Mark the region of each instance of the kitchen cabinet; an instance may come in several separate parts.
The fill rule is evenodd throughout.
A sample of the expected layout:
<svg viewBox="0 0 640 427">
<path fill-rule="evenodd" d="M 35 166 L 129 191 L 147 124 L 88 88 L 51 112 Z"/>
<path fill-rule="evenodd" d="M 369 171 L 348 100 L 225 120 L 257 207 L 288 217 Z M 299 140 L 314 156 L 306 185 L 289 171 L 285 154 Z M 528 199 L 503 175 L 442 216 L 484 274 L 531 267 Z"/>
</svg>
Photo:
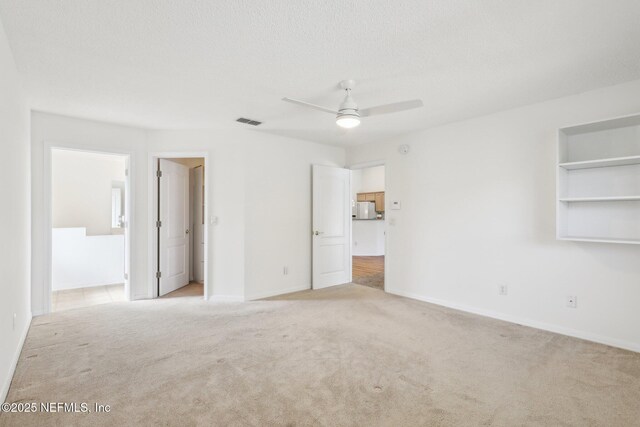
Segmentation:
<svg viewBox="0 0 640 427">
<path fill-rule="evenodd" d="M 375 208 L 376 212 L 384 212 L 385 210 L 385 197 L 384 192 L 379 192 L 375 193 Z"/>
<path fill-rule="evenodd" d="M 375 202 L 376 207 L 375 208 L 377 212 L 384 212 L 385 208 L 385 198 L 383 190 L 382 192 L 378 192 L 358 193 L 357 196 L 357 202 L 364 202 L 368 201 L 371 202 Z"/>
</svg>

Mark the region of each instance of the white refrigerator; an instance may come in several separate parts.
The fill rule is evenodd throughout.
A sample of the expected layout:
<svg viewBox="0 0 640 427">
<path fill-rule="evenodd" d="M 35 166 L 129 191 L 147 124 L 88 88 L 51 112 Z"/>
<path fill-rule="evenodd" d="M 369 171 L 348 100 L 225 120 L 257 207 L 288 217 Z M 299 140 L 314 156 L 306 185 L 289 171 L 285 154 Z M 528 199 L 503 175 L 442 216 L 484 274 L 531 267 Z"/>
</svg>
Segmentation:
<svg viewBox="0 0 640 427">
<path fill-rule="evenodd" d="M 375 202 L 357 202 L 356 207 L 356 219 L 375 219 L 376 217 Z"/>
</svg>

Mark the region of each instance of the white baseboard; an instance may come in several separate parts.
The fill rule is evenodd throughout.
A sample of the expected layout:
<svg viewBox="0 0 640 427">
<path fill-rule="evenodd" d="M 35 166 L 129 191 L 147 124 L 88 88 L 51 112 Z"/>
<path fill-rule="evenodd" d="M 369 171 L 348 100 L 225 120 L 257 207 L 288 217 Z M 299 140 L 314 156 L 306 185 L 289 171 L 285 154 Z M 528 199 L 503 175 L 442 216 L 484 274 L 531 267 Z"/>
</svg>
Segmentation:
<svg viewBox="0 0 640 427">
<path fill-rule="evenodd" d="M 593 342 L 636 352 L 640 352 L 640 344 L 587 332 L 564 327 L 534 320 L 497 312 L 490 310 L 481 309 L 440 299 L 425 297 L 417 294 L 391 289 L 385 289 L 386 292 L 392 294 L 426 302 L 458 310 L 504 321 L 577 338 Z"/>
<path fill-rule="evenodd" d="M 0 392 L 0 402 L 5 402 L 7 397 L 8 392 L 14 375 L 21 352 L 26 338 L 31 324 L 32 318 L 31 314 L 29 312 L 28 316 L 29 319 L 25 326 L 23 330 L 17 347 L 11 362 L 11 365 L 7 376 Z"/>
<path fill-rule="evenodd" d="M 308 284 L 284 289 L 270 291 L 258 293 L 252 295 L 245 298 L 246 301 L 256 300 L 266 298 L 287 294 L 302 291 L 311 289 L 311 286 Z"/>
<path fill-rule="evenodd" d="M 213 295 L 207 298 L 208 301 L 217 302 L 244 302 L 245 300 L 246 299 L 242 296 L 238 295 Z"/>
</svg>

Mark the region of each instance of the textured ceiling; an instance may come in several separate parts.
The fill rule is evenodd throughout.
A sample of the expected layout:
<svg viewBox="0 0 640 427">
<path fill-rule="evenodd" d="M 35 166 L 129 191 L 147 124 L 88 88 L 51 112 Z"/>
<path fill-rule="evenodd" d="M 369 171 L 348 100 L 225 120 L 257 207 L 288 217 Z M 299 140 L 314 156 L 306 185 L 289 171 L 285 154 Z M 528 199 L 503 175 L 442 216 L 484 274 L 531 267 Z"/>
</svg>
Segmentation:
<svg viewBox="0 0 640 427">
<path fill-rule="evenodd" d="M 640 0 L 607 0 L 451 0 L 355 1 L 333 0 L 259 1 L 133 0 L 0 0 L 0 13 L 20 72 L 24 78 L 33 109 L 158 129 L 248 127 L 234 122 L 240 115 L 265 122 L 254 130 L 341 145 L 377 141 L 426 127 L 640 78 Z M 337 129 L 333 116 L 282 102 L 283 95 L 336 108 L 342 97 L 336 83 L 348 77 L 359 81 L 353 95 L 361 107 L 421 97 L 426 107 L 408 112 L 364 119 L 360 127 L 346 132 Z"/>
</svg>

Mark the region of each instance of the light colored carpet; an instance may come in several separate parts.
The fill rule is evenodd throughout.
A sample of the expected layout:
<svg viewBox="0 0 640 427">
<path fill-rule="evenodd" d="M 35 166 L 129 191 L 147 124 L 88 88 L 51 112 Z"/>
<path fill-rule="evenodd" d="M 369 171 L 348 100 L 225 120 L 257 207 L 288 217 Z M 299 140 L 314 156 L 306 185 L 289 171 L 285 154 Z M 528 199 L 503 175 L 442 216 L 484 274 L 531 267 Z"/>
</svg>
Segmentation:
<svg viewBox="0 0 640 427">
<path fill-rule="evenodd" d="M 234 425 L 447 426 L 539 426 L 638 426 L 640 413 L 640 354 L 630 352 L 389 295 L 372 288 L 348 285 L 248 303 L 211 303 L 192 297 L 106 304 L 56 313 L 34 319 L 9 394 L 8 401 L 37 402 L 96 402 L 113 406 L 110 414 L 0 414 L 0 426 L 54 425 Z"/>
</svg>

